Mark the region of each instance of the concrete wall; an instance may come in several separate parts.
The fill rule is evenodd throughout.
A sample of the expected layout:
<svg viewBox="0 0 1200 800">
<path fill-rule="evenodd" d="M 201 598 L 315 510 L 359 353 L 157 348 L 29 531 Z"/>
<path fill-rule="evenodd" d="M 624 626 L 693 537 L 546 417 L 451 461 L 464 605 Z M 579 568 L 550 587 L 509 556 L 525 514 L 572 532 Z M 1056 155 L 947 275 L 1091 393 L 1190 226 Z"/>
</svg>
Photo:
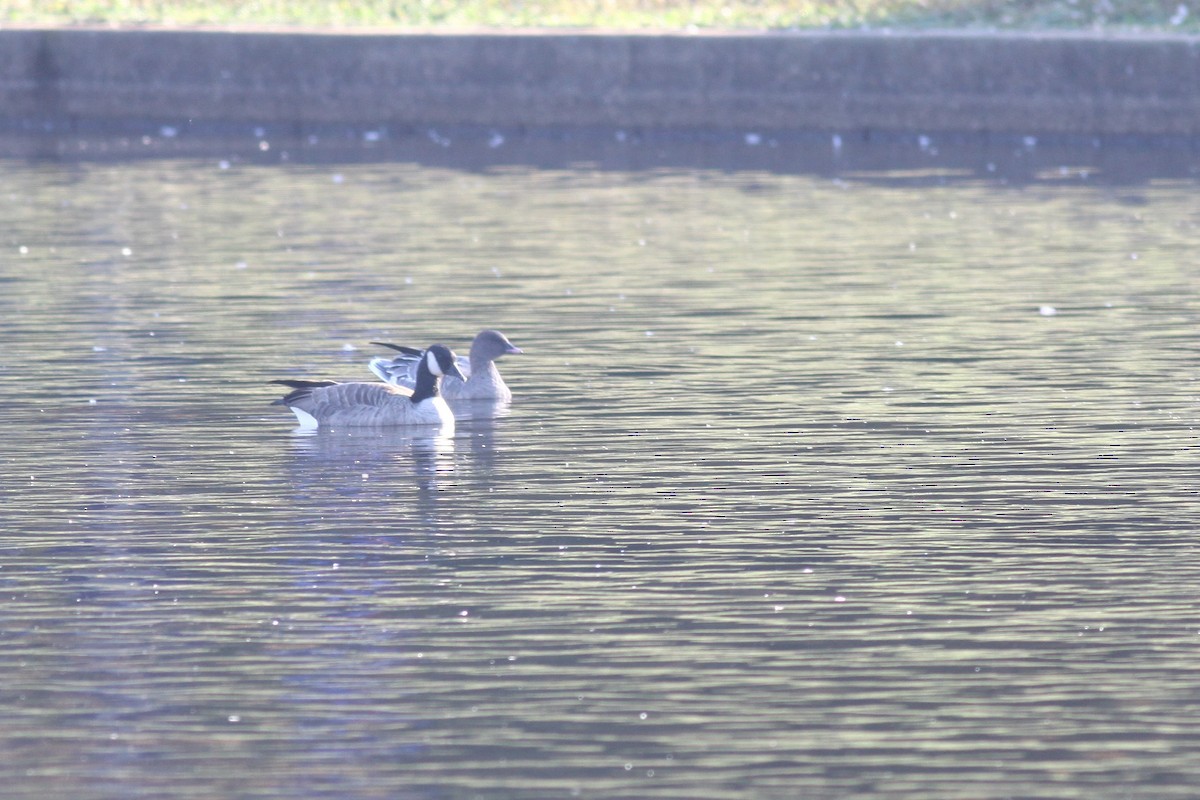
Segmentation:
<svg viewBox="0 0 1200 800">
<path fill-rule="evenodd" d="M 384 125 L 601 126 L 643 128 L 866 130 L 1159 135 L 1200 135 L 1200 38 L 1121 38 L 1089 36 L 831 33 L 723 35 L 511 34 L 345 34 L 68 30 L 0 30 L 0 119 L 10 125 L 98 125 L 133 118 L 171 123 L 264 123 Z"/>
</svg>

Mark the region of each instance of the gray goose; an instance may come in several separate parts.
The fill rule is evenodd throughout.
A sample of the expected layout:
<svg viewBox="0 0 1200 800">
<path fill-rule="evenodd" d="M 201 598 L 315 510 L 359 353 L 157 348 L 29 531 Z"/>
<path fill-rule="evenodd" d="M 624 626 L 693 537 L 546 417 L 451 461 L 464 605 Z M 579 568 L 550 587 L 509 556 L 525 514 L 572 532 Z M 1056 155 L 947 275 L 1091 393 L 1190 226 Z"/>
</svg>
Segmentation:
<svg viewBox="0 0 1200 800">
<path fill-rule="evenodd" d="M 505 355 L 524 353 L 521 349 L 512 344 L 500 331 L 487 329 L 476 335 L 471 346 L 469 358 L 458 357 L 458 366 L 465 378 L 447 376 L 442 385 L 442 395 L 450 400 L 492 400 L 504 402 L 511 402 L 512 394 L 495 365 L 495 360 Z M 374 358 L 368 365 L 372 372 L 387 384 L 411 389 L 416 387 L 418 366 L 423 352 L 414 348 L 380 342 L 371 343 L 399 351 L 401 355 L 391 358 Z"/>
</svg>

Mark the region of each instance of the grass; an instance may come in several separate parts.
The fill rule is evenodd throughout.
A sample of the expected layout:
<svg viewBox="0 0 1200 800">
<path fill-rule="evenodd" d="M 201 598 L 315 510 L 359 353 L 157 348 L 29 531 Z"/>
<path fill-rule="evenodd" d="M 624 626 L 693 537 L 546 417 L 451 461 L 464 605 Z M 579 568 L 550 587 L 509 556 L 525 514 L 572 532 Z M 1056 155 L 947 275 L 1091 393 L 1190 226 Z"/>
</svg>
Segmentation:
<svg viewBox="0 0 1200 800">
<path fill-rule="evenodd" d="M 859 28 L 910 28 L 1104 30 L 1196 33 L 1200 30 L 1200 0 L 728 0 L 694 0 L 685 3 L 666 0 L 509 0 L 505 2 L 434 0 L 0 0 L 0 23 L 60 25 L 285 26 L 352 28 L 431 28 L 554 27 L 677 30 L 700 29 L 741 29 L 764 30 Z M 1198 3 L 1194 13 L 1187 2 Z"/>
</svg>

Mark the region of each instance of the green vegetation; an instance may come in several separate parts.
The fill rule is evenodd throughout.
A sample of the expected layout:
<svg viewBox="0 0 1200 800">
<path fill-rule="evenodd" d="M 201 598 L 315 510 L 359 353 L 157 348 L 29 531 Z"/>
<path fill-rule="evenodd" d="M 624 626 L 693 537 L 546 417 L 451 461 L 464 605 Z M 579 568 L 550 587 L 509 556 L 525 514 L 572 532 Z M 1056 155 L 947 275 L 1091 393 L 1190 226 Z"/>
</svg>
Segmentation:
<svg viewBox="0 0 1200 800">
<path fill-rule="evenodd" d="M 493 2 L 486 0 L 199 0 L 0 0 L 0 22 L 21 24 L 215 26 L 290 26 L 352 28 L 433 28 L 570 27 L 667 30 L 706 29 L 921 28 L 1127 30 L 1200 32 L 1200 5 L 1193 11 L 1186 0 L 728 0 L 691 0 L 541 0 Z"/>
</svg>

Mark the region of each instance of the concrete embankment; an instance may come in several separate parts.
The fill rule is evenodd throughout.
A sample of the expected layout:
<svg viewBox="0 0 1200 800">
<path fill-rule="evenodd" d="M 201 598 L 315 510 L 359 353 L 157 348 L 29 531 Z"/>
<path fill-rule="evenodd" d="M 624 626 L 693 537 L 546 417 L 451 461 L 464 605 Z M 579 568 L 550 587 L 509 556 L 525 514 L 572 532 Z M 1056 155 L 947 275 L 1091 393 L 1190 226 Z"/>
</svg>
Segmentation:
<svg viewBox="0 0 1200 800">
<path fill-rule="evenodd" d="M 0 120 L 9 127 L 100 128 L 133 118 L 171 124 L 254 124 L 394 126 L 461 125 L 512 127 L 598 126 L 643 129 L 886 131 L 949 131 L 1026 134 L 1193 136 L 1200 134 L 1200 39 L 1193 37 L 1124 37 L 1081 35 L 978 35 L 939 33 L 819 33 L 656 35 L 591 33 L 355 34 L 56 29 L 0 31 Z"/>
</svg>

